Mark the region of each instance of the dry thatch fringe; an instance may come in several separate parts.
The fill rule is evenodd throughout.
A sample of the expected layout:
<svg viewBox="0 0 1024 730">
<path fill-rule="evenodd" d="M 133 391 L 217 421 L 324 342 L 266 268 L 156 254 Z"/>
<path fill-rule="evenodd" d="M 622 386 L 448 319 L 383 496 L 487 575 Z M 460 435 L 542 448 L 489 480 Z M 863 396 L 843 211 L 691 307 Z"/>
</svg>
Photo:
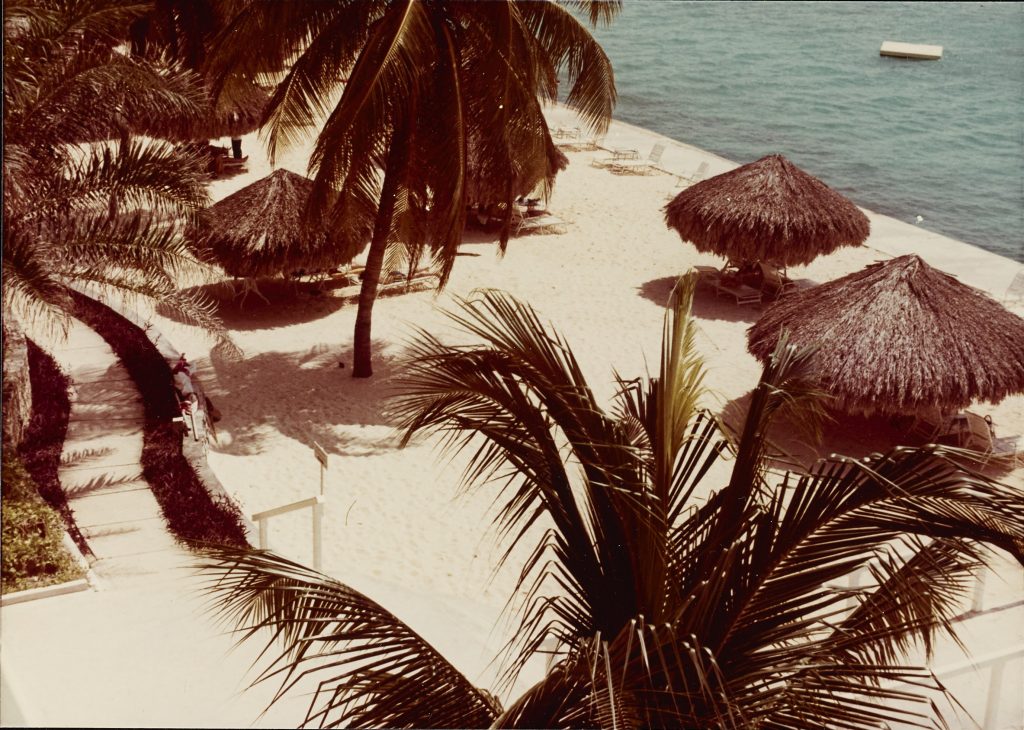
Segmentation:
<svg viewBox="0 0 1024 730">
<path fill-rule="evenodd" d="M 861 245 L 871 231 L 868 219 L 855 205 L 821 181 L 801 170 L 777 153 L 695 184 L 682 192 L 665 207 L 665 218 L 668 226 L 677 230 L 683 240 L 692 242 L 699 252 L 712 253 L 737 261 L 768 261 L 787 266 L 808 264 L 816 257 L 843 247 Z"/>
<path fill-rule="evenodd" d="M 262 179 L 232 194 L 201 213 L 198 226 L 190 230 L 190 240 L 197 249 L 218 263 L 229 275 L 241 277 L 277 276 L 299 269 L 312 270 L 332 268 L 345 262 L 324 227 L 313 227 L 303 217 L 313 182 L 307 178 L 284 169 L 279 169 Z"/>
<path fill-rule="evenodd" d="M 981 292 L 932 267 L 913 254 L 876 264 L 821 286 L 788 295 L 769 308 L 748 332 L 748 351 L 765 362 L 784 328 L 790 332 L 790 341 L 799 346 L 821 345 L 812 361 L 824 388 L 836 398 L 838 407 L 849 412 L 900 414 L 920 413 L 935 405 L 947 410 L 961 409 L 976 400 L 997 402 L 1009 395 L 1024 391 L 1024 321 Z"/>
</svg>

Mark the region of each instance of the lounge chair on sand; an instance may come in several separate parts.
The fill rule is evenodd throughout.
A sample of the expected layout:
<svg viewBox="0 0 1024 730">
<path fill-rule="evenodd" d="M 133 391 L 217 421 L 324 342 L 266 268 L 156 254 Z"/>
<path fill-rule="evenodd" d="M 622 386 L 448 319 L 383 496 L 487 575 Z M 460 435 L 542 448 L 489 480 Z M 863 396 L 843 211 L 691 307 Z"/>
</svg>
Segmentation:
<svg viewBox="0 0 1024 730">
<path fill-rule="evenodd" d="M 912 415 L 898 416 L 892 418 L 890 422 L 893 427 L 906 432 L 915 442 L 928 443 L 942 442 L 954 443 L 955 439 L 950 435 L 952 431 L 952 422 L 954 414 L 936 407 L 932 407 L 923 412 Z"/>
<path fill-rule="evenodd" d="M 651 174 L 658 171 L 658 165 L 665 150 L 665 144 L 657 143 L 652 148 L 651 152 L 646 159 L 642 161 L 634 159 L 626 159 L 614 161 L 607 167 L 613 172 L 621 174 Z"/>
<path fill-rule="evenodd" d="M 692 267 L 697 274 L 697 281 L 698 285 L 705 284 L 712 286 L 718 282 L 721 277 L 722 273 L 718 268 L 712 266 L 702 265 L 697 265 Z"/>
<path fill-rule="evenodd" d="M 969 411 L 965 411 L 952 418 L 952 432 L 957 438 L 957 445 L 977 452 L 983 456 L 986 464 L 995 461 L 1007 464 L 1012 467 L 1016 465 L 1019 451 L 1019 435 L 996 438 L 991 416 L 983 416 Z"/>
<path fill-rule="evenodd" d="M 709 166 L 708 161 L 702 161 L 696 170 L 692 175 L 676 175 L 676 186 L 666 196 L 666 201 L 671 201 L 678 195 L 680 190 L 688 187 L 702 180 L 706 177 Z"/>
<path fill-rule="evenodd" d="M 513 216 L 514 233 L 516 236 L 528 233 L 565 233 L 567 229 L 567 221 L 557 216 L 550 214 L 545 214 L 534 216 Z"/>
<path fill-rule="evenodd" d="M 786 293 L 795 289 L 795 284 L 782 272 L 774 266 L 760 261 L 757 265 L 760 272 L 762 281 L 761 288 L 762 293 L 772 299 L 776 299 Z"/>
<path fill-rule="evenodd" d="M 676 175 L 676 188 L 684 188 L 701 181 L 706 177 L 709 167 L 709 163 L 705 160 L 703 160 L 692 175 Z"/>
<path fill-rule="evenodd" d="M 734 298 L 737 305 L 755 304 L 760 305 L 762 301 L 762 292 L 744 283 L 738 276 L 723 269 L 719 276 L 708 279 L 717 296 L 730 296 Z"/>
<path fill-rule="evenodd" d="M 622 163 L 633 161 L 639 161 L 639 153 L 636 149 L 622 148 L 614 148 L 606 151 L 613 153 L 611 157 L 599 159 L 593 159 L 590 164 L 595 167 L 610 169 L 612 165 Z"/>
<path fill-rule="evenodd" d="M 1009 286 L 1004 297 L 1004 302 L 1019 301 L 1024 301 L 1024 269 L 1020 269 Z"/>
</svg>

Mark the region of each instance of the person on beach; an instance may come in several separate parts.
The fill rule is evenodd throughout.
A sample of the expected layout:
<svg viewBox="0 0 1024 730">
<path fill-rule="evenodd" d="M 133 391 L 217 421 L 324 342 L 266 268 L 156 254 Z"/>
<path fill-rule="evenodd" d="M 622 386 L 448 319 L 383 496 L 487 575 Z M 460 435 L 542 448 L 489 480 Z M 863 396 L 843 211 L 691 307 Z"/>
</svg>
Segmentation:
<svg viewBox="0 0 1024 730">
<path fill-rule="evenodd" d="M 191 376 L 190 367 L 183 352 L 172 370 L 174 384 L 179 396 L 183 409 L 191 409 L 193 404 L 198 400 L 191 382 Z"/>
</svg>

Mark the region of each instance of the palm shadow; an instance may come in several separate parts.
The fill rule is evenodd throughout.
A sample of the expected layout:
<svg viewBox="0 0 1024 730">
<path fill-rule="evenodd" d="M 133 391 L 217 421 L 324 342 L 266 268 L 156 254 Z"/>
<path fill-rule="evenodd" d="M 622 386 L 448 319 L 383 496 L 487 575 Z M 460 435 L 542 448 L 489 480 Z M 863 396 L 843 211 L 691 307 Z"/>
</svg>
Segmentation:
<svg viewBox="0 0 1024 730">
<path fill-rule="evenodd" d="M 60 466 L 66 469 L 71 468 L 83 468 L 88 467 L 91 463 L 110 455 L 115 451 L 109 447 L 102 448 L 87 448 L 70 451 L 63 453 L 60 458 Z"/>
<path fill-rule="evenodd" d="M 134 474 L 125 474 L 121 476 L 115 476 L 108 474 L 103 474 L 89 479 L 85 482 L 71 486 L 64 486 L 63 489 L 69 500 L 85 497 L 101 490 L 113 490 L 126 485 L 138 484 L 144 478 L 141 468 Z M 138 489 L 147 489 L 147 485 L 140 485 Z"/>
<path fill-rule="evenodd" d="M 257 291 L 244 292 L 241 282 L 236 286 L 230 280 L 185 289 L 186 294 L 201 295 L 213 304 L 214 312 L 228 329 L 244 331 L 271 329 L 315 321 L 326 317 L 354 301 L 353 297 L 337 296 L 331 292 L 331 285 L 314 282 L 277 279 L 267 279 L 256 282 Z M 157 308 L 157 313 L 172 320 L 191 325 L 170 307 L 160 304 Z"/>
<path fill-rule="evenodd" d="M 693 316 L 703 319 L 753 323 L 760 315 L 762 308 L 754 306 L 738 306 L 733 300 L 716 296 L 707 286 L 699 286 L 694 296 L 692 307 Z M 638 287 L 641 296 L 663 308 L 668 306 L 672 291 L 678 280 L 676 275 L 647 281 Z"/>
<path fill-rule="evenodd" d="M 223 417 L 217 428 L 221 434 L 216 450 L 222 453 L 245 456 L 261 453 L 267 426 L 289 438 L 310 445 L 315 441 L 330 453 L 348 456 L 369 455 L 391 451 L 397 447 L 391 429 L 397 422 L 386 412 L 386 398 L 395 393 L 400 356 L 375 356 L 373 364 L 374 374 L 371 378 L 352 378 L 351 369 L 353 360 L 351 346 L 343 350 L 325 344 L 316 346 L 303 353 L 270 352 L 239 359 L 226 356 L 216 347 L 211 353 L 211 364 L 217 375 L 217 393 L 209 394 Z M 373 343 L 374 353 L 383 351 L 383 342 Z M 381 427 L 388 427 L 382 435 Z"/>
<path fill-rule="evenodd" d="M 500 231 L 497 227 L 491 228 L 482 228 L 474 226 L 475 227 L 467 227 L 463 232 L 461 244 L 471 245 L 492 244 L 498 244 L 500 237 Z"/>
</svg>

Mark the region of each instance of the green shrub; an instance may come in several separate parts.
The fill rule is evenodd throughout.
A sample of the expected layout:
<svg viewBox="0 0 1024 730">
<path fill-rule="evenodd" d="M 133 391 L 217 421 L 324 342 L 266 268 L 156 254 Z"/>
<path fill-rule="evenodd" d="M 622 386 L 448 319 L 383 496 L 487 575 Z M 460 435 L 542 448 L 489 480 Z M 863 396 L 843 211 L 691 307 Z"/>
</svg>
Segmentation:
<svg viewBox="0 0 1024 730">
<path fill-rule="evenodd" d="M 2 553 L 2 593 L 66 582 L 83 576 L 83 571 L 68 552 L 62 542 L 63 522 L 59 515 L 39 497 L 33 481 L 11 449 L 5 449 L 2 458 L 3 501 L 0 511 L 0 538 Z"/>
</svg>

